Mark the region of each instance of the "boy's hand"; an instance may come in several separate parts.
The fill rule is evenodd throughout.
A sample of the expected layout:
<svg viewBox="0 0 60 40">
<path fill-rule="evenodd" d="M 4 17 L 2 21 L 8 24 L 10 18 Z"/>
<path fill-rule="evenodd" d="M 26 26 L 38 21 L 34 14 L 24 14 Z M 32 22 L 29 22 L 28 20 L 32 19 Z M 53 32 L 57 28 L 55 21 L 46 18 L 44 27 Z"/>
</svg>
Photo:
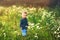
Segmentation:
<svg viewBox="0 0 60 40">
<path fill-rule="evenodd" d="M 27 27 L 26 25 L 25 27 Z"/>
</svg>

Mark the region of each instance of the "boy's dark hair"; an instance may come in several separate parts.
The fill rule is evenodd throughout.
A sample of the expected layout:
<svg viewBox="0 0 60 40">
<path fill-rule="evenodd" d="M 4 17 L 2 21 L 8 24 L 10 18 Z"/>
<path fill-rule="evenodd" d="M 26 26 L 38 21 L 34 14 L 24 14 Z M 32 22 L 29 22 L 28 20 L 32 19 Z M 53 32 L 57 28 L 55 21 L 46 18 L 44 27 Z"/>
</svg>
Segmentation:
<svg viewBox="0 0 60 40">
<path fill-rule="evenodd" d="M 26 14 L 27 14 L 27 12 L 23 12 Z"/>
</svg>

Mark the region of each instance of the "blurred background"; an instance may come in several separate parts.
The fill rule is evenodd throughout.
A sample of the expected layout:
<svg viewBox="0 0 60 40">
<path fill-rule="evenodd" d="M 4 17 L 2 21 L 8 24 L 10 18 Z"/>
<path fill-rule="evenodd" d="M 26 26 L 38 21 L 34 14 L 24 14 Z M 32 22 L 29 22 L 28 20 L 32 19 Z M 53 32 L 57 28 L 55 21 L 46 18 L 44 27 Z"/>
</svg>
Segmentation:
<svg viewBox="0 0 60 40">
<path fill-rule="evenodd" d="M 0 40 L 60 40 L 60 0 L 0 0 Z M 28 28 L 27 36 L 26 37 L 22 37 L 21 32 L 20 24 L 21 14 L 24 10 L 25 11 L 29 14 L 28 15 L 27 17 L 29 25 Z"/>
</svg>

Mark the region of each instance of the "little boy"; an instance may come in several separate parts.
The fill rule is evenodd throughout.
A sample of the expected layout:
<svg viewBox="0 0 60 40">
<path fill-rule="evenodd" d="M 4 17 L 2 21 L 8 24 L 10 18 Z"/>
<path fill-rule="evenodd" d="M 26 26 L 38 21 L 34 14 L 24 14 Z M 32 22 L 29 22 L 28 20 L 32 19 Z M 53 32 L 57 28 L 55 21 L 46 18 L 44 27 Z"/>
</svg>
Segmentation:
<svg viewBox="0 0 60 40">
<path fill-rule="evenodd" d="M 23 12 L 22 14 L 22 18 L 20 22 L 20 26 L 22 29 L 22 36 L 26 36 L 27 32 L 28 21 L 27 20 L 27 12 Z"/>
</svg>

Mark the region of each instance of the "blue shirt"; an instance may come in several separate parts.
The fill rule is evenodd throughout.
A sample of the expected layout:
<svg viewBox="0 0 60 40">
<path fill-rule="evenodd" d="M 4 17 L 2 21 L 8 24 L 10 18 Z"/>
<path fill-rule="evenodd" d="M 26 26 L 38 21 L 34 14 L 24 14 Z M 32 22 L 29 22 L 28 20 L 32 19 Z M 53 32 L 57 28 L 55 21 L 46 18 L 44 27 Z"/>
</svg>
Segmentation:
<svg viewBox="0 0 60 40">
<path fill-rule="evenodd" d="M 20 27 L 22 27 L 22 29 L 27 29 L 26 25 L 27 27 L 28 25 L 28 23 L 27 18 L 22 18 L 20 22 Z"/>
</svg>

